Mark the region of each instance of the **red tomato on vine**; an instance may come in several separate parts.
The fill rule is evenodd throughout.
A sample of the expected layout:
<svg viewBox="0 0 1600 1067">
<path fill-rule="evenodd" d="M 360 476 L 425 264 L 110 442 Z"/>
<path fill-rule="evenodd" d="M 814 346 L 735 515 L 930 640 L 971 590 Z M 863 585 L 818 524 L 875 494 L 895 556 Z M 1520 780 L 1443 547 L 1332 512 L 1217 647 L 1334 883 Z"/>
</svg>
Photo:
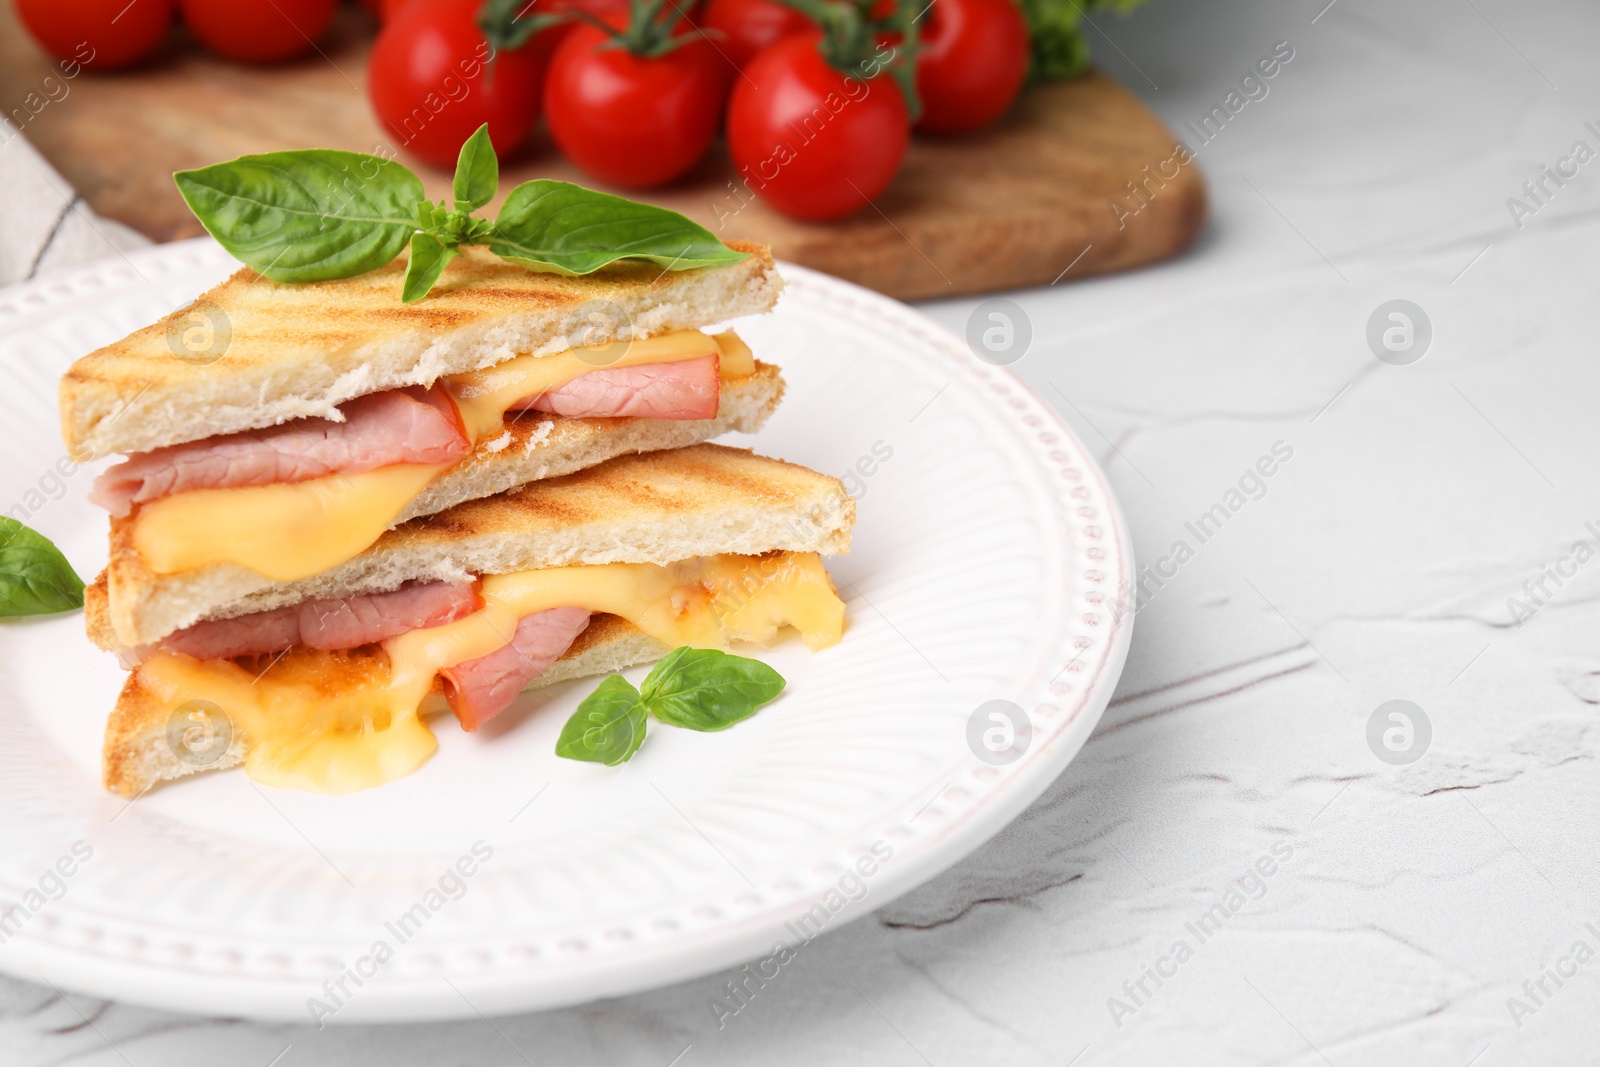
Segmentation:
<svg viewBox="0 0 1600 1067">
<path fill-rule="evenodd" d="M 717 133 L 732 68 L 707 38 L 675 17 L 661 17 L 660 4 L 647 4 L 633 21 L 619 15 L 604 19 L 604 26 L 580 24 L 567 35 L 553 55 L 545 88 L 548 126 L 553 140 L 565 155 L 587 173 L 604 182 L 629 189 L 660 186 L 684 174 L 705 155 Z"/>
<path fill-rule="evenodd" d="M 813 33 L 786 38 L 758 53 L 734 87 L 728 115 L 728 145 L 741 178 L 762 198 L 786 214 L 806 220 L 833 219 L 864 208 L 887 187 L 900 166 L 908 144 L 910 119 L 906 98 L 879 58 L 859 61 L 849 74 L 829 61 L 819 48 L 822 34 Z"/>
</svg>

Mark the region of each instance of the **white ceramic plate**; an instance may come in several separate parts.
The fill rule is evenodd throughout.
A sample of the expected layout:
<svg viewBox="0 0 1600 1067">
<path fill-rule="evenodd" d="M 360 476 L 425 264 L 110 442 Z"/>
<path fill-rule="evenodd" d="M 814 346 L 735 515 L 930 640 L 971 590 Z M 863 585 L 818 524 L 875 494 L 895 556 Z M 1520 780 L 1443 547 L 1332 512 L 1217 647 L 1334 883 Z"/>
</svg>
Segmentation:
<svg viewBox="0 0 1600 1067">
<path fill-rule="evenodd" d="M 775 314 L 740 325 L 760 357 L 783 367 L 789 395 L 754 443 L 762 451 L 845 477 L 860 500 L 853 552 L 829 563 L 849 611 L 843 643 L 814 655 L 794 640 L 763 655 L 790 680 L 784 697 L 726 733 L 699 734 L 657 726 L 632 762 L 612 770 L 555 759 L 558 729 L 593 682 L 557 686 L 477 736 L 438 721 L 439 752 L 413 777 L 350 797 L 325 797 L 257 787 L 239 771 L 197 777 L 125 802 L 99 787 L 100 734 L 123 674 L 85 639 L 77 616 L 0 624 L 0 902 L 0 970 L 92 994 L 186 1011 L 295 1020 L 414 1020 L 544 1008 L 639 990 L 771 955 L 774 944 L 836 929 L 949 867 L 1020 813 L 1075 756 L 1105 707 L 1127 651 L 1132 617 L 1117 609 L 1133 573 L 1125 525 L 1102 474 L 1069 429 L 1008 372 L 975 359 L 962 341 L 900 304 L 820 274 L 785 266 L 788 287 Z M 55 384 L 71 360 L 182 305 L 235 266 L 213 243 L 198 241 L 162 247 L 0 293 L 0 508 L 51 535 L 87 578 L 104 564 L 106 517 L 83 500 L 95 470 L 74 468 L 61 452 Z M 1000 765 L 979 758 L 967 739 L 976 708 L 995 699 L 1015 702 L 1032 722 L 1021 756 Z"/>
</svg>

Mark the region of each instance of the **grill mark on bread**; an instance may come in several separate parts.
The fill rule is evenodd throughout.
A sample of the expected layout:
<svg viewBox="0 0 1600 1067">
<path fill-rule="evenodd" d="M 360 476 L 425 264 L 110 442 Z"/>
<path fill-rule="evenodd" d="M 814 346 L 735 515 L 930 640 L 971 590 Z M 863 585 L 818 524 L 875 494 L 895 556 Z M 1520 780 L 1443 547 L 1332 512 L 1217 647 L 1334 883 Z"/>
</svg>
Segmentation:
<svg viewBox="0 0 1600 1067">
<path fill-rule="evenodd" d="M 575 309 L 595 299 L 617 303 L 637 319 L 647 315 L 650 334 L 768 310 L 782 285 L 765 246 L 734 241 L 732 247 L 753 254 L 745 263 L 700 271 L 664 272 L 649 264 L 621 263 L 581 278 L 537 274 L 478 250 L 465 250 L 447 269 L 442 283 L 427 299 L 408 305 L 399 300 L 403 260 L 358 278 L 302 285 L 273 284 L 245 268 L 199 298 L 197 306 L 223 308 L 232 324 L 229 349 L 203 365 L 176 358 L 167 346 L 166 331 L 194 308 L 182 309 L 80 359 L 62 379 L 61 406 L 64 435 L 73 451 L 86 448 L 97 456 L 145 451 L 202 437 L 270 426 L 382 389 L 412 384 L 421 365 L 445 374 L 475 369 L 501 351 L 567 345 L 580 327 Z M 165 419 L 165 412 L 182 410 L 184 419 Z M 109 424 L 109 416 L 126 408 L 126 417 Z"/>
</svg>

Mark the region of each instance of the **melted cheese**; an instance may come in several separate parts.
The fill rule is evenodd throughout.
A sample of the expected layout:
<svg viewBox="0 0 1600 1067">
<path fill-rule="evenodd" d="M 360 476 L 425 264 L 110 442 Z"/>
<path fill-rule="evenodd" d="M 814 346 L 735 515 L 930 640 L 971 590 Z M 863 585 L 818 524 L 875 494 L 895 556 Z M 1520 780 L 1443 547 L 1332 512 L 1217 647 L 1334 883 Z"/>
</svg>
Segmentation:
<svg viewBox="0 0 1600 1067">
<path fill-rule="evenodd" d="M 719 369 L 719 376 L 724 380 L 743 378 L 755 373 L 755 362 L 752 350 L 732 329 L 713 336 L 720 350 Z"/>
<path fill-rule="evenodd" d="M 216 563 L 235 563 L 276 581 L 299 580 L 339 565 L 371 546 L 428 484 L 455 465 L 400 464 L 356 474 L 337 473 L 293 483 L 186 491 L 141 506 L 132 523 L 132 541 L 148 569 L 157 574 L 172 574 Z M 487 369 L 445 379 L 474 447 L 503 433 L 506 411 L 515 402 L 554 389 L 586 373 L 601 369 L 676 362 L 717 354 L 723 379 L 746 377 L 756 369 L 749 348 L 731 331 L 713 336 L 689 329 L 642 340 L 574 349 L 542 357 L 522 356 Z"/>
<path fill-rule="evenodd" d="M 221 562 L 239 563 L 273 580 L 290 581 L 316 574 L 344 562 L 369 547 L 390 526 L 409 501 L 452 464 L 432 465 L 402 464 L 354 474 L 336 474 L 295 483 L 187 491 L 142 505 L 133 523 L 132 542 L 149 569 L 161 575 Z"/>
<path fill-rule="evenodd" d="M 724 648 L 737 641 L 770 642 L 784 625 L 793 626 L 813 649 L 835 644 L 842 634 L 844 609 L 817 554 L 777 552 L 758 557 L 721 555 L 664 566 L 622 563 L 554 568 L 484 578 L 484 608 L 462 620 L 390 639 L 381 648 L 331 654 L 295 649 L 257 674 L 231 661 L 199 661 L 176 653 L 157 653 L 138 668 L 137 679 L 148 695 L 167 710 L 196 699 L 215 703 L 252 742 L 244 767 L 251 777 L 266 784 L 327 793 L 343 793 L 379 785 L 410 773 L 433 753 L 437 742 L 420 714 L 440 670 L 484 656 L 508 643 L 522 616 L 562 605 L 619 615 L 667 645 Z"/>
</svg>

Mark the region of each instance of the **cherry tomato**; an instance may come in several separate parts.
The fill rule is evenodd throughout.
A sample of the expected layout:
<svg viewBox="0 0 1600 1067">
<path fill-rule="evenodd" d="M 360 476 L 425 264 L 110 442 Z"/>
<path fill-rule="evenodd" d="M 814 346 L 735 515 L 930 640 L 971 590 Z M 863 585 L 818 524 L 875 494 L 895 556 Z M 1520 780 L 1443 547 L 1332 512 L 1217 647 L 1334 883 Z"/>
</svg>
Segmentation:
<svg viewBox="0 0 1600 1067">
<path fill-rule="evenodd" d="M 863 208 L 889 184 L 901 164 L 909 139 L 909 117 L 904 96 L 886 72 L 867 78 L 848 76 L 831 66 L 818 51 L 819 33 L 787 37 L 758 53 L 734 87 L 728 115 L 728 143 L 737 170 L 756 193 L 786 215 L 814 220 L 837 218 Z"/>
<path fill-rule="evenodd" d="M 164 39 L 173 21 L 174 0 L 145 0 L 130 7 L 126 0 L 16 0 L 16 11 L 27 30 L 42 47 L 58 59 L 81 64 L 86 70 L 107 71 L 125 68 L 151 55 Z"/>
<path fill-rule="evenodd" d="M 920 25 L 916 62 L 917 86 L 924 110 L 916 129 L 937 134 L 952 134 L 972 130 L 989 123 L 1006 111 L 1020 92 L 1027 69 L 1029 42 L 1027 25 L 1016 0 L 935 0 Z"/>
<path fill-rule="evenodd" d="M 492 48 L 475 20 L 482 0 L 415 0 L 394 13 L 378 35 L 368 62 L 368 91 L 377 116 L 400 148 L 440 168 L 454 168 L 462 143 L 485 122 L 497 156 L 506 157 L 524 142 L 538 117 L 548 44 L 542 33 L 515 50 Z"/>
<path fill-rule="evenodd" d="M 688 171 L 706 152 L 717 132 L 731 71 L 726 60 L 699 34 L 658 57 L 640 57 L 623 47 L 609 47 L 612 38 L 598 27 L 582 25 L 571 31 L 553 55 L 546 84 L 547 120 L 552 137 L 565 155 L 586 172 L 604 182 L 627 188 L 648 188 L 666 183 Z"/>
<path fill-rule="evenodd" d="M 784 37 L 815 30 L 815 23 L 793 9 L 770 0 L 710 0 L 697 22 L 702 27 L 713 32 L 713 43 L 741 70 L 757 52 Z"/>
<path fill-rule="evenodd" d="M 277 63 L 311 51 L 332 20 L 339 0 L 177 0 L 184 23 L 200 42 L 218 55 L 239 63 Z"/>
</svg>

